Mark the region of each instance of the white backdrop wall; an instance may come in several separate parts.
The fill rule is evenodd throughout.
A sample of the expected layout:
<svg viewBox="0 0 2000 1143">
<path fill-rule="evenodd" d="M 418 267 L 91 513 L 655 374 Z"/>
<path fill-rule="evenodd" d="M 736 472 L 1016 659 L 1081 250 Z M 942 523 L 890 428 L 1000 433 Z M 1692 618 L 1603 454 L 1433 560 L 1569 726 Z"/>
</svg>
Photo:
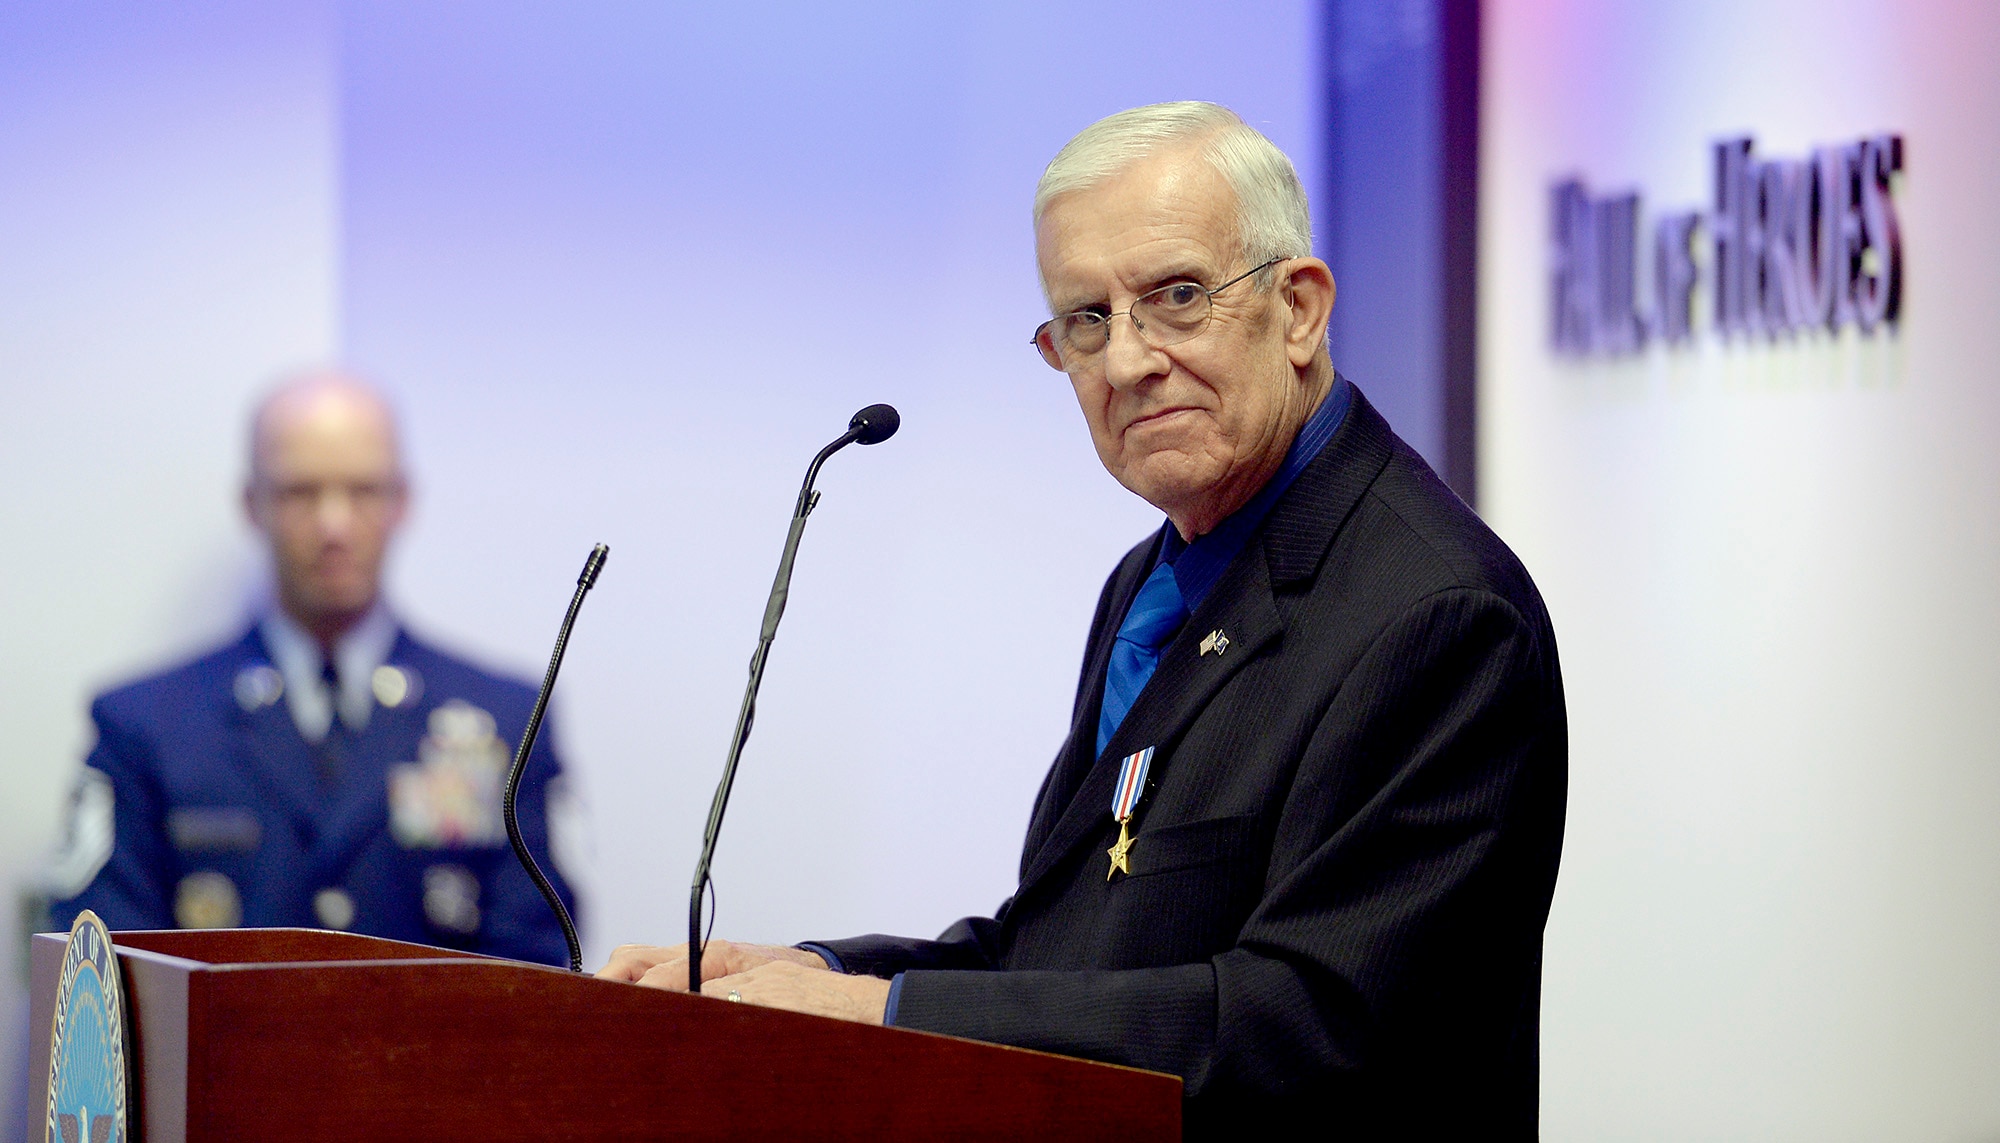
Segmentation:
<svg viewBox="0 0 2000 1143">
<path fill-rule="evenodd" d="M 1994 1139 L 2000 1131 L 2000 766 L 1989 714 L 2000 679 L 2000 393 L 1990 379 L 2000 352 L 2000 147 L 1999 10 L 1988 4 L 1734 2 L 1689 4 L 1495 3 L 1488 11 L 1482 150 L 1481 505 L 1539 579 L 1561 639 L 1574 743 L 1569 835 L 1546 951 L 1543 1126 L 1548 1139 Z M 1887 130 L 1904 135 L 1907 169 L 1897 190 L 1905 245 L 1905 319 L 1894 333 L 1725 343 L 1701 320 L 1694 345 L 1615 360 L 1560 360 L 1549 350 L 1549 186 L 1574 173 L 1604 190 L 1640 188 L 1647 213 L 1710 205 L 1710 143 L 1746 131 L 1764 156 L 1793 156 Z"/>
<path fill-rule="evenodd" d="M 624 939 L 677 939 L 696 845 L 794 491 L 808 457 L 862 404 L 887 399 L 906 417 L 898 439 L 830 463 L 716 866 L 721 933 L 762 940 L 935 929 L 1009 891 L 1031 798 L 1065 728 L 1083 634 L 1103 574 L 1158 518 L 1102 473 L 1067 388 L 1026 344 L 1041 316 L 1026 210 L 1039 168 L 1074 130 L 1119 107 L 1173 97 L 1223 100 L 1273 136 L 1318 184 L 1316 5 L 1304 0 L 1223 5 L 897 4 L 468 6 L 443 2 L 48 6 L 0 0 L 0 369 L 10 440 L 0 455 L 0 717 L 9 749 L 0 759 L 0 876 L 16 882 L 53 840 L 63 788 L 88 743 L 87 696 L 231 633 L 262 573 L 234 509 L 245 413 L 277 370 L 338 357 L 376 374 L 405 411 L 418 507 L 391 567 L 391 594 L 417 629 L 521 676 L 538 675 L 581 558 L 600 539 L 614 556 L 579 625 L 558 699 L 558 734 L 591 812 L 595 855 L 582 872 L 589 957 Z M 18 1013 L 18 977 L 0 996 Z"/>
<path fill-rule="evenodd" d="M 90 739 L 84 708 L 89 692 L 176 657 L 233 626 L 259 570 L 231 494 L 241 475 L 245 412 L 256 388 L 277 369 L 331 357 L 337 345 L 336 66 L 331 5 L 215 2 L 190 5 L 0 3 L 0 424 L 0 728 L 0 875 L 9 903 L 0 921 L 8 968 L 0 988 L 0 1067 L 15 1062 L 24 1019 L 22 946 L 12 901 L 16 886 L 52 843 L 63 792 Z M 12 1082 L 0 1086 L 0 1112 L 14 1092 Z"/>
</svg>

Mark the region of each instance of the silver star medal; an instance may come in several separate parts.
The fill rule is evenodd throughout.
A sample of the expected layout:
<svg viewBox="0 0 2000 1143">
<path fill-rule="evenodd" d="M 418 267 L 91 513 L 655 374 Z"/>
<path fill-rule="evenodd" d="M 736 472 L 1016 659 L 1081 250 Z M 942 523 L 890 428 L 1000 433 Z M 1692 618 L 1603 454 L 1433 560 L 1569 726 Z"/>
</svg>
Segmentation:
<svg viewBox="0 0 2000 1143">
<path fill-rule="evenodd" d="M 1144 791 L 1147 772 L 1156 751 L 1156 747 L 1148 747 L 1124 758 L 1113 794 L 1112 815 L 1119 827 L 1119 839 L 1107 852 L 1110 859 L 1107 881 L 1122 872 L 1130 875 L 1128 856 L 1136 839 L 1130 834 L 1129 829 L 1136 807 Z"/>
</svg>

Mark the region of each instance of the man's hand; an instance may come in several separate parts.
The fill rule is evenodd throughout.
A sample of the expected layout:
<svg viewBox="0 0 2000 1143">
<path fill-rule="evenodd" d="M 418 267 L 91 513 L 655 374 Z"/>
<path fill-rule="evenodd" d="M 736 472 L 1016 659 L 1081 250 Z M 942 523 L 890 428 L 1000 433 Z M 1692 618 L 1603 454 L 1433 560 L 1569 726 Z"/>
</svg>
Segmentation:
<svg viewBox="0 0 2000 1143">
<path fill-rule="evenodd" d="M 670 946 L 627 945 L 618 946 L 605 966 L 595 974 L 600 979 L 633 982 L 670 991 L 687 991 L 688 962 L 685 944 Z M 743 973 L 772 962 L 782 962 L 801 969 L 828 972 L 829 966 L 817 954 L 794 948 L 711 940 L 705 944 L 702 960 L 702 977 L 704 985 L 717 979 Z"/>
<path fill-rule="evenodd" d="M 854 976 L 816 970 L 790 960 L 768 960 L 745 972 L 704 980 L 702 995 L 725 998 L 734 990 L 742 1002 L 876 1025 L 882 1025 L 891 982 L 870 976 Z"/>
<path fill-rule="evenodd" d="M 705 946 L 702 961 L 702 995 L 725 999 L 734 991 L 742 1002 L 877 1025 L 882 1024 L 891 982 L 877 978 L 834 973 L 819 955 L 795 948 L 711 940 Z M 675 991 L 686 991 L 688 965 L 685 944 L 672 946 L 621 945 L 596 977 Z"/>
</svg>

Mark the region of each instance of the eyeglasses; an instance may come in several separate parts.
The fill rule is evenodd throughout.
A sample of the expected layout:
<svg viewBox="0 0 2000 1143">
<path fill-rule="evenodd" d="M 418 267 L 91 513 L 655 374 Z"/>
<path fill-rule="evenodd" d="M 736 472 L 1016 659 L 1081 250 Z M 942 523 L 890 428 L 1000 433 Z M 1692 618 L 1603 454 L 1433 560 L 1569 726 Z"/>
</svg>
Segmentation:
<svg viewBox="0 0 2000 1143">
<path fill-rule="evenodd" d="M 258 492 L 269 499 L 279 514 L 296 517 L 309 516 L 319 511 L 322 500 L 330 496 L 346 499 L 352 511 L 365 516 L 383 516 L 403 490 L 399 481 L 306 481 L 260 484 Z"/>
<path fill-rule="evenodd" d="M 1130 316 L 1142 339 L 1157 349 L 1189 340 L 1201 332 L 1212 314 L 1212 296 L 1288 258 L 1280 257 L 1268 261 L 1210 290 L 1194 282 L 1174 282 L 1150 291 L 1135 299 L 1128 311 L 1105 312 L 1095 309 L 1081 309 L 1052 318 L 1037 328 L 1032 341 L 1044 360 L 1057 371 L 1089 367 L 1108 346 L 1111 319 L 1122 314 Z"/>
</svg>

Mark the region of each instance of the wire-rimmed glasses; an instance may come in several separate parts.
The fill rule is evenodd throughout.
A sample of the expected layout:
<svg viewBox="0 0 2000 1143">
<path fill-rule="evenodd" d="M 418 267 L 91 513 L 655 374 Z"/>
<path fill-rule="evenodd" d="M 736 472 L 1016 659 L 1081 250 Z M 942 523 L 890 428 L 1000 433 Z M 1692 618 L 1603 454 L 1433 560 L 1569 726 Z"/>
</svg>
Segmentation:
<svg viewBox="0 0 2000 1143">
<path fill-rule="evenodd" d="M 1172 282 L 1137 297 L 1127 311 L 1108 312 L 1100 308 L 1086 308 L 1055 316 L 1037 328 L 1032 340 L 1044 360 L 1055 370 L 1066 371 L 1091 367 L 1108 346 L 1111 319 L 1122 314 L 1130 317 L 1141 338 L 1156 349 L 1186 341 L 1200 333 L 1212 314 L 1212 296 L 1288 258 L 1279 256 L 1249 270 L 1209 290 L 1192 281 Z"/>
</svg>

